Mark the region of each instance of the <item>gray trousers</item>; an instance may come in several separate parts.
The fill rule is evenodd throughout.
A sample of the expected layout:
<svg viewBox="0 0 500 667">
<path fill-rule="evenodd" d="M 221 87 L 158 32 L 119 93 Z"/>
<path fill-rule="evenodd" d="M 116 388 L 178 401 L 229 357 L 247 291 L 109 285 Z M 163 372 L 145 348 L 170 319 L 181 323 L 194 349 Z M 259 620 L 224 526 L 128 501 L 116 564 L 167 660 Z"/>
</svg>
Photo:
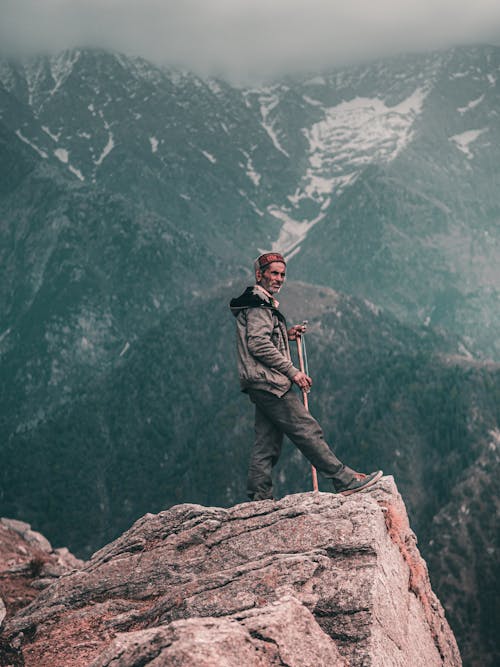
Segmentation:
<svg viewBox="0 0 500 667">
<path fill-rule="evenodd" d="M 249 389 L 248 394 L 256 407 L 255 418 L 255 440 L 250 461 L 248 477 L 248 495 L 251 500 L 260 500 L 272 498 L 272 469 L 276 464 L 280 456 L 284 435 L 287 435 L 314 467 L 325 477 L 340 485 L 349 483 L 354 475 L 335 455 L 325 441 L 323 432 L 319 424 L 305 408 L 298 396 L 290 390 L 282 398 L 266 391 Z"/>
</svg>

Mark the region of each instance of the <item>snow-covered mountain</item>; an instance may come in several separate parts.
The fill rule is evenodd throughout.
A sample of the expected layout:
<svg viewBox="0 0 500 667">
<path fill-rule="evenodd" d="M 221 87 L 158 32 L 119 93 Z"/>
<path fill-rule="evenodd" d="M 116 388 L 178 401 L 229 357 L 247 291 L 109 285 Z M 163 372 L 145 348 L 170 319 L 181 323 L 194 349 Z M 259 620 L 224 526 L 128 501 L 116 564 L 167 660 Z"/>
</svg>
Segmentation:
<svg viewBox="0 0 500 667">
<path fill-rule="evenodd" d="M 59 166 L 72 178 L 89 187 L 103 188 L 127 196 L 142 208 L 174 220 L 185 231 L 193 229 L 210 246 L 216 246 L 220 255 L 234 252 L 226 237 L 238 224 L 245 239 L 245 227 L 258 227 L 259 218 L 251 195 L 255 186 L 250 155 L 241 149 L 247 134 L 267 135 L 246 108 L 240 94 L 222 83 L 206 82 L 190 74 L 160 70 L 147 62 L 102 52 L 77 51 L 62 54 L 59 58 L 37 60 L 20 66 L 3 64 L 0 76 L 4 83 L 11 107 L 10 113 L 3 109 L 2 120 L 18 138 L 46 163 Z M 223 207 L 221 200 L 221 187 L 226 188 Z M 234 212 L 239 212 L 239 219 L 235 221 Z M 242 134 L 242 142 L 235 140 Z"/>
<path fill-rule="evenodd" d="M 284 247 L 294 260 L 290 267 L 306 279 L 360 295 L 388 308 L 405 320 L 442 326 L 466 338 L 467 347 L 498 358 L 498 325 L 500 226 L 499 188 L 500 106 L 500 58 L 498 48 L 478 48 L 386 61 L 367 67 L 358 67 L 275 86 L 272 91 L 249 93 L 257 112 L 266 109 L 266 120 L 281 148 L 302 167 L 299 176 L 281 202 L 277 197 L 266 211 L 284 223 L 274 247 Z"/>
<path fill-rule="evenodd" d="M 498 473 L 497 443 L 499 380 L 500 141 L 499 100 L 500 48 L 480 47 L 393 59 L 244 89 L 104 51 L 79 50 L 22 62 L 0 61 L 0 427 L 0 497 L 6 514 L 34 522 L 51 535 L 87 551 L 108 539 L 140 513 L 174 502 L 236 502 L 242 489 L 251 425 L 237 389 L 226 300 L 250 280 L 251 261 L 260 249 L 279 248 L 289 256 L 289 276 L 314 284 L 291 289 L 305 313 L 288 304 L 292 317 L 309 317 L 315 339 L 311 356 L 324 397 L 315 397 L 315 408 L 341 453 L 358 465 L 381 465 L 398 479 L 439 580 L 439 595 L 457 617 L 468 653 L 493 666 L 492 632 L 465 612 L 459 572 L 443 579 L 445 570 L 465 553 L 477 560 L 476 575 L 467 580 L 469 599 L 489 605 L 495 553 L 486 552 L 491 522 L 479 533 L 472 528 L 494 501 L 493 487 Z M 300 489 L 304 479 L 300 461 L 291 458 L 278 479 L 282 493 Z M 81 523 L 90 506 L 92 521 L 84 530 Z M 481 494 L 487 495 L 489 507 L 481 506 Z M 451 532 L 437 535 L 447 521 Z M 482 566 L 488 583 L 478 581 Z"/>
<path fill-rule="evenodd" d="M 125 197 L 142 211 L 150 211 L 195 237 L 220 258 L 245 265 L 260 248 L 280 248 L 293 260 L 289 269 L 297 276 L 370 299 L 410 322 L 435 324 L 466 338 L 467 348 L 500 358 L 497 338 L 500 254 L 498 189 L 500 185 L 499 48 L 479 47 L 395 59 L 277 83 L 264 88 L 239 89 L 217 80 L 203 80 L 189 73 L 158 68 L 145 61 L 99 51 L 73 51 L 24 63 L 1 63 L 0 80 L 3 84 L 2 121 L 15 140 L 23 144 L 39 162 L 54 166 L 80 185 Z"/>
<path fill-rule="evenodd" d="M 368 165 L 390 163 L 412 140 L 412 127 L 421 110 L 425 95 L 424 89 L 417 88 L 414 93 L 400 103 L 388 107 L 380 97 L 356 97 L 333 106 L 326 106 L 320 100 L 322 91 L 317 87 L 336 88 L 336 81 L 326 81 L 324 77 L 316 77 L 302 84 L 301 88 L 315 87 L 316 98 L 302 93 L 303 102 L 316 108 L 322 115 L 319 120 L 310 119 L 309 124 L 301 129 L 307 143 L 305 150 L 306 159 L 304 172 L 294 192 L 289 195 L 285 204 L 268 206 L 268 211 L 284 223 L 275 245 L 290 256 L 300 251 L 298 245 L 306 236 L 312 226 L 325 219 L 332 200 L 338 198 L 347 187 L 353 184 Z M 262 95 L 261 91 L 256 92 L 264 123 L 270 110 L 280 106 L 280 97 L 289 92 L 288 86 L 284 91 L 277 85 L 273 95 L 271 88 L 269 96 Z M 289 153 L 278 142 L 276 124 L 266 126 L 274 140 L 276 147 L 289 157 Z M 288 124 L 286 116 L 281 121 L 286 128 Z"/>
</svg>

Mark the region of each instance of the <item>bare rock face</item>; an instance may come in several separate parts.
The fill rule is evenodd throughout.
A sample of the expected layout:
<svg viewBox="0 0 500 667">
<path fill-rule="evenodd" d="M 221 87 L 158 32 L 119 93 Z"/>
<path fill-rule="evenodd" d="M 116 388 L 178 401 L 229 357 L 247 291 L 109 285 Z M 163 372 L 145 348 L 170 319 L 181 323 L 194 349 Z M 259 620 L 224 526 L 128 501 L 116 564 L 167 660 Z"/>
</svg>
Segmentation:
<svg viewBox="0 0 500 667">
<path fill-rule="evenodd" d="M 49 586 L 61 576 L 70 573 L 83 566 L 83 562 L 74 557 L 67 549 L 53 549 L 46 537 L 31 529 L 30 525 L 22 521 L 0 518 L 0 630 L 9 617 L 13 616 L 37 597 L 40 591 Z M 22 653 L 0 636 L 0 665 L 23 665 Z"/>
<path fill-rule="evenodd" d="M 0 628 L 5 617 L 14 614 L 38 596 L 40 590 L 48 587 L 59 577 L 82 567 L 84 562 L 76 558 L 66 549 L 53 549 L 48 540 L 41 534 L 31 529 L 30 525 L 22 521 L 0 518 Z"/>
<path fill-rule="evenodd" d="M 197 618 L 175 621 L 165 626 L 120 635 L 90 667 L 136 667 L 151 663 L 181 667 L 191 667 L 196 664 L 205 667 L 219 667 L 223 664 L 250 667 L 265 667 L 271 665 L 287 665 L 291 667 L 306 667 L 310 665 L 329 665 L 333 667 L 346 667 L 348 663 L 340 654 L 334 642 L 322 631 L 311 613 L 295 598 L 288 596 L 266 606 L 226 617 Z"/>
<path fill-rule="evenodd" d="M 409 526 L 404 505 L 391 477 L 364 492 L 345 497 L 325 493 L 289 495 L 281 500 L 242 504 L 228 509 L 181 505 L 155 515 L 146 515 L 118 539 L 95 554 L 83 568 L 57 580 L 26 607 L 5 622 L 3 640 L 19 650 L 27 667 L 127 667 L 149 665 L 257 666 L 280 665 L 315 667 L 326 665 L 426 667 L 462 665 L 456 643 L 441 606 L 431 589 L 426 566 L 416 547 L 416 539 Z"/>
</svg>

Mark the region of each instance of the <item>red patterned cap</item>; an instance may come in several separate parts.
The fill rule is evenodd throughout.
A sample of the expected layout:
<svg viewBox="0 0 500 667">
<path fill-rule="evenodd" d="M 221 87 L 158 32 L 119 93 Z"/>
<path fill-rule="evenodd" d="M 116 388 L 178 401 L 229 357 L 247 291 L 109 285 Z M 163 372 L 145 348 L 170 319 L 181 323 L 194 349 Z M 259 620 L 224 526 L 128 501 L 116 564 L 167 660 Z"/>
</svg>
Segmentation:
<svg viewBox="0 0 500 667">
<path fill-rule="evenodd" d="M 262 269 L 264 268 L 273 262 L 281 262 L 286 265 L 286 262 L 284 258 L 280 253 L 275 253 L 271 252 L 269 253 L 265 253 L 259 256 L 256 261 L 256 268 Z"/>
</svg>

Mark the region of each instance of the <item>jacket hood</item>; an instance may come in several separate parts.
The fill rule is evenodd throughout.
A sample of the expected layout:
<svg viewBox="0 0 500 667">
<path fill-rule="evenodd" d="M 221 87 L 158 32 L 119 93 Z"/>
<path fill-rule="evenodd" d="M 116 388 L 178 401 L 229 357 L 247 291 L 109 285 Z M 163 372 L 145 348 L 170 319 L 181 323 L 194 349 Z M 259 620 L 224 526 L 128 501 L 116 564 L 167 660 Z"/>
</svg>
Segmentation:
<svg viewBox="0 0 500 667">
<path fill-rule="evenodd" d="M 242 310 L 250 308 L 268 308 L 272 310 L 277 314 L 278 318 L 284 320 L 284 317 L 280 311 L 267 301 L 252 287 L 247 287 L 245 291 L 238 297 L 231 299 L 229 306 L 233 315 L 237 317 Z"/>
<path fill-rule="evenodd" d="M 271 304 L 265 301 L 259 294 L 255 292 L 253 287 L 247 287 L 245 291 L 238 297 L 231 299 L 229 306 L 233 315 L 236 317 L 242 309 L 260 307 L 265 307 L 272 308 Z"/>
</svg>

